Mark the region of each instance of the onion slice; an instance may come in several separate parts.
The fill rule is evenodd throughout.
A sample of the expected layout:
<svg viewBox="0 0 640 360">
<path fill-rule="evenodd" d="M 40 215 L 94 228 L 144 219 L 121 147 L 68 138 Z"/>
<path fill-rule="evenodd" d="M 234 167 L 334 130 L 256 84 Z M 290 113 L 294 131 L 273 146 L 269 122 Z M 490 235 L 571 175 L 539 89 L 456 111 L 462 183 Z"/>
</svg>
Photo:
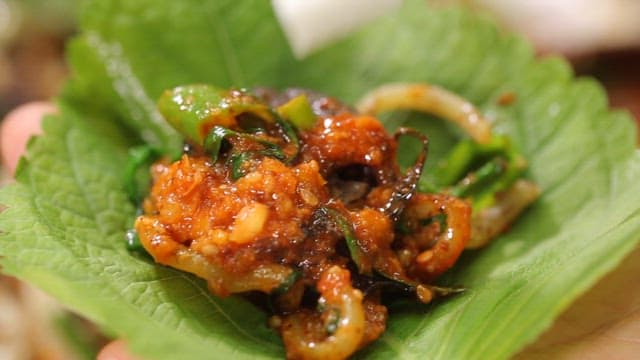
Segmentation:
<svg viewBox="0 0 640 360">
<path fill-rule="evenodd" d="M 356 105 L 357 110 L 362 114 L 373 115 L 385 111 L 403 109 L 420 111 L 438 116 L 457 125 L 478 143 L 485 144 L 491 140 L 491 125 L 471 103 L 455 94 L 435 85 L 420 83 L 391 83 L 379 87 L 366 94 Z"/>
</svg>

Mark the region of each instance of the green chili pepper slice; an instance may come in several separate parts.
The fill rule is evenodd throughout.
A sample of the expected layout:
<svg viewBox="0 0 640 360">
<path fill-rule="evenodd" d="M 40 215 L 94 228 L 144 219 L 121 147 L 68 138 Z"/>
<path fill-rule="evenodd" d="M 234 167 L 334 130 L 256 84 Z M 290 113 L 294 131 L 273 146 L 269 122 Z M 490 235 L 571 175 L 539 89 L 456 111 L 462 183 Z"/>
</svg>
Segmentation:
<svg viewBox="0 0 640 360">
<path fill-rule="evenodd" d="M 210 85 L 202 84 L 196 84 L 177 87 L 164 92 L 159 99 L 157 105 L 160 112 L 169 124 L 184 136 L 188 140 L 198 145 L 202 145 L 213 127 L 217 126 L 232 128 L 238 125 L 237 120 L 238 116 L 245 113 L 251 114 L 263 120 L 267 123 L 274 123 L 275 119 L 272 110 L 266 105 L 244 90 L 223 90 Z"/>
</svg>

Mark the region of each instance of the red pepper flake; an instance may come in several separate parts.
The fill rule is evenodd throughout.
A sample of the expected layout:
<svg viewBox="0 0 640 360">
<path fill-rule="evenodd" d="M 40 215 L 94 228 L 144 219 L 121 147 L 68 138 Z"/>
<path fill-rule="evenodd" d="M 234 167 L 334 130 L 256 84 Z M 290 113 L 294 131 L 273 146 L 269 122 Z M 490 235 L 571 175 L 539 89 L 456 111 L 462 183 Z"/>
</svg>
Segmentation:
<svg viewBox="0 0 640 360">
<path fill-rule="evenodd" d="M 505 92 L 500 95 L 496 101 L 498 105 L 503 106 L 508 106 L 514 103 L 517 99 L 515 93 L 511 92 Z"/>
</svg>

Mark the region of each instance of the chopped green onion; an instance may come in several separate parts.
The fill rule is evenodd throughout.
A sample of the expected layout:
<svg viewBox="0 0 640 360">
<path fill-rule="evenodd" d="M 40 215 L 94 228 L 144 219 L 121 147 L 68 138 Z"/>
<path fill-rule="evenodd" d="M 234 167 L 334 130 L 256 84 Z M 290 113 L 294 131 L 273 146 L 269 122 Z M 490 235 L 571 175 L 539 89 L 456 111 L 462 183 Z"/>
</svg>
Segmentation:
<svg viewBox="0 0 640 360">
<path fill-rule="evenodd" d="M 251 159 L 254 154 L 250 152 L 246 152 L 242 153 L 237 153 L 230 156 L 229 160 L 231 167 L 231 176 L 234 181 L 242 177 L 246 174 L 246 170 L 243 166 L 245 162 Z"/>
<path fill-rule="evenodd" d="M 458 181 L 474 168 L 492 158 L 499 155 L 506 156 L 514 152 L 507 138 L 503 136 L 493 136 L 488 143 L 481 144 L 469 139 L 462 140 L 452 149 L 447 157 L 438 163 L 437 170 L 433 171 L 436 178 L 436 185 L 441 186 L 448 186 L 453 184 Z"/>
<path fill-rule="evenodd" d="M 476 171 L 469 174 L 458 183 L 449 189 L 449 191 L 453 196 L 460 197 L 469 197 L 487 190 L 488 186 L 497 181 L 500 176 L 505 173 L 507 165 L 503 158 L 495 158 L 485 164 Z"/>
<path fill-rule="evenodd" d="M 340 320 L 340 309 L 338 308 L 331 308 L 329 312 L 328 317 L 326 321 L 326 325 L 325 329 L 327 333 L 327 334 L 331 335 L 335 333 L 337 330 L 339 326 Z"/>
<path fill-rule="evenodd" d="M 287 164 L 291 164 L 295 160 L 299 153 L 300 149 L 300 144 L 299 140 L 298 135 L 294 127 L 288 122 L 279 117 L 277 117 L 276 121 L 283 131 L 286 137 L 288 142 L 293 143 L 295 148 L 295 152 L 285 161 Z"/>
<path fill-rule="evenodd" d="M 236 136 L 245 138 L 256 142 L 264 146 L 266 148 L 261 152 L 268 156 L 273 157 L 279 160 L 285 160 L 286 156 L 281 148 L 277 145 L 271 142 L 265 140 L 255 135 L 251 134 L 237 132 L 220 126 L 214 126 L 206 137 L 203 144 L 205 149 L 211 157 L 213 162 L 217 161 L 222 145 L 224 139 L 229 136 Z"/>
<path fill-rule="evenodd" d="M 204 140 L 204 143 L 203 143 L 205 150 L 210 155 L 213 162 L 217 161 L 220 151 L 222 147 L 222 142 L 226 136 L 236 133 L 232 131 L 220 126 L 214 126 Z"/>
<path fill-rule="evenodd" d="M 317 119 L 309 102 L 306 95 L 302 94 L 293 98 L 286 103 L 278 107 L 277 111 L 280 116 L 294 125 L 299 129 L 304 130 L 309 130 L 314 126 Z"/>
<path fill-rule="evenodd" d="M 160 112 L 169 124 L 187 139 L 197 145 L 203 145 L 205 138 L 214 126 L 231 127 L 237 124 L 237 118 L 242 114 L 252 114 L 268 123 L 274 123 L 273 114 L 268 105 L 264 104 L 244 90 L 223 90 L 210 85 L 202 84 L 181 86 L 165 91 L 161 96 L 157 105 Z"/>
<path fill-rule="evenodd" d="M 459 142 L 453 149 L 446 158 L 441 161 L 429 182 L 424 179 L 420 184 L 420 190 L 427 192 L 437 192 L 444 191 L 458 197 L 462 197 L 471 199 L 474 211 L 491 206 L 495 201 L 496 194 L 507 189 L 521 176 L 526 167 L 524 159 L 511 144 L 506 136 L 493 136 L 487 143 L 481 144 L 469 139 Z"/>
<path fill-rule="evenodd" d="M 423 284 L 416 281 L 412 280 L 405 276 L 399 276 L 399 274 L 390 274 L 385 272 L 380 269 L 376 269 L 376 272 L 384 278 L 392 281 L 376 281 L 374 284 L 375 287 L 384 286 L 393 286 L 407 293 L 415 295 L 422 303 L 427 303 L 436 298 L 440 298 L 449 296 L 464 292 L 466 289 L 462 287 L 446 287 Z"/>
<path fill-rule="evenodd" d="M 272 295 L 280 295 L 284 294 L 289 291 L 294 284 L 302 277 L 302 273 L 298 270 L 294 269 L 285 279 L 280 285 L 274 288 L 271 292 Z"/>
<path fill-rule="evenodd" d="M 128 229 L 125 235 L 126 245 L 127 250 L 134 252 L 148 253 L 147 252 L 146 250 L 143 246 L 135 229 Z"/>
<path fill-rule="evenodd" d="M 148 168 L 152 162 L 158 159 L 162 154 L 160 150 L 154 147 L 147 145 L 142 145 L 144 146 L 135 147 L 129 150 L 129 157 L 124 172 L 124 186 L 131 202 L 135 204 L 139 204 L 147 193 L 150 182 L 150 176 L 148 170 Z M 144 169 L 144 172 L 140 172 L 139 169 Z"/>
<path fill-rule="evenodd" d="M 322 207 L 318 210 L 324 215 L 331 219 L 341 232 L 345 239 L 345 241 L 351 257 L 356 265 L 360 273 L 368 273 L 371 271 L 365 268 L 364 263 L 364 253 L 360 247 L 357 239 L 354 233 L 352 224 L 348 221 L 344 215 L 337 210 L 329 207 Z"/>
</svg>

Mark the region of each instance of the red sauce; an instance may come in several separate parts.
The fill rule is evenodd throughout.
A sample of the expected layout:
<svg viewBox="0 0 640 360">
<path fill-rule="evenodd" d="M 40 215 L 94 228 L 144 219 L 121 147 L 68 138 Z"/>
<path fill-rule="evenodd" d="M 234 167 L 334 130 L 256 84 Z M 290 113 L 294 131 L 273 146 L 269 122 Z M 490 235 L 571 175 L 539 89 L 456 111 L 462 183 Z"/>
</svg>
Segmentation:
<svg viewBox="0 0 640 360">
<path fill-rule="evenodd" d="M 286 284 L 292 272 L 300 272 L 300 278 L 287 286 L 279 296 L 277 313 L 295 315 L 302 319 L 309 338 L 321 339 L 327 336 L 324 325 L 331 313 L 318 314 L 303 303 L 305 288 L 315 288 L 328 303 L 339 303 L 343 294 L 359 294 L 358 290 L 344 290 L 359 286 L 366 296 L 359 295 L 367 325 L 360 341 L 361 346 L 378 338 L 385 328 L 387 313 L 385 306 L 380 303 L 380 291 L 366 291 L 376 273 L 397 281 L 414 282 L 428 277 L 416 260 L 437 243 L 444 230 L 435 225 L 421 226 L 423 205 L 437 200 L 448 206 L 449 200 L 421 195 L 407 202 L 411 235 L 398 230 L 397 219 L 384 209 L 394 193 L 394 185 L 403 178 L 396 161 L 397 142 L 375 118 L 343 112 L 319 117 L 314 128 L 299 132 L 300 143 L 299 152 L 293 161 L 280 160 L 260 152 L 262 145 L 248 138 L 230 137 L 228 145 L 235 153 L 250 152 L 255 154 L 242 164 L 243 175 L 235 179 L 229 153 L 223 150 L 215 163 L 201 149 L 170 164 L 163 160 L 152 167 L 153 185 L 143 205 L 144 214 L 137 219 L 135 226 L 143 245 L 158 263 L 174 266 L 205 277 L 210 273 L 218 278 L 209 280 L 212 291 L 221 296 L 227 295 L 240 282 L 246 282 L 248 289 L 271 292 Z M 321 209 L 331 208 L 342 216 L 355 239 L 359 254 L 351 254 L 344 227 Z M 282 146 L 287 154 L 296 154 L 289 140 L 277 138 L 272 131 L 254 135 Z M 336 265 L 349 270 L 326 276 L 326 270 Z M 454 206 L 466 208 L 463 221 L 468 222 L 468 205 L 460 200 Z M 438 263 L 451 266 L 459 252 Z M 436 215 L 441 208 L 439 204 L 428 216 Z M 439 244 L 448 251 L 449 244 Z"/>
</svg>

